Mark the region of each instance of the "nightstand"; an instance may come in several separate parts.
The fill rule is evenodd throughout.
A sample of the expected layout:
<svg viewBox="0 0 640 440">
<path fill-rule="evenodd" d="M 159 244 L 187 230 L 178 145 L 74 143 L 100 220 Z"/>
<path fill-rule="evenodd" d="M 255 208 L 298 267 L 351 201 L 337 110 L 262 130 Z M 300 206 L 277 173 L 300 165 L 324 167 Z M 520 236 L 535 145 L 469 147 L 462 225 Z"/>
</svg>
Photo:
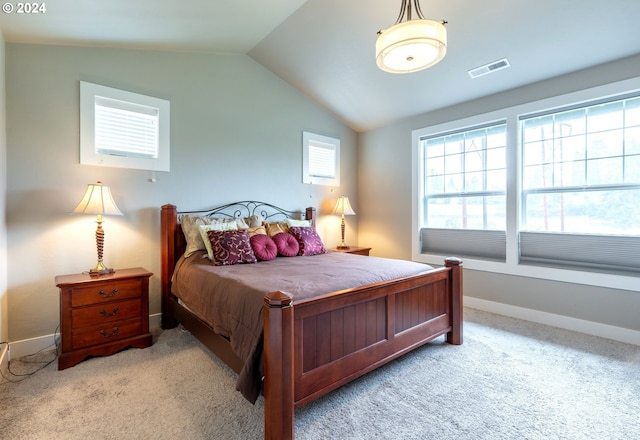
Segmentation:
<svg viewBox="0 0 640 440">
<path fill-rule="evenodd" d="M 58 364 L 59 370 L 71 367 L 88 357 L 109 355 L 128 347 L 146 348 L 152 344 L 152 336 L 149 331 L 149 277 L 153 274 L 142 268 L 119 269 L 111 274 L 92 276 L 87 273 L 56 276 L 55 282 L 60 291 L 60 308 L 61 348 Z"/>
<path fill-rule="evenodd" d="M 348 248 L 333 248 L 329 250 L 336 252 L 339 252 L 368 256 L 371 249 L 372 248 L 361 247 L 351 246 Z"/>
</svg>

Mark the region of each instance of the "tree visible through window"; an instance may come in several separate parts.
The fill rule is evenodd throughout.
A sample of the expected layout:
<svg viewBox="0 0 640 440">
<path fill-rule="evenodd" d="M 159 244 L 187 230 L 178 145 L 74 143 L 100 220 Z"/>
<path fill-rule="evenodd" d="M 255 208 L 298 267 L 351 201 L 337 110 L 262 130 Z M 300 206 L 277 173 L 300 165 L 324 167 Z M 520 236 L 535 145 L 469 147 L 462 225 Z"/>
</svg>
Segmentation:
<svg viewBox="0 0 640 440">
<path fill-rule="evenodd" d="M 640 234 L 640 96 L 530 117 L 521 117 L 522 159 L 522 230 L 548 232 L 598 234 Z"/>
</svg>

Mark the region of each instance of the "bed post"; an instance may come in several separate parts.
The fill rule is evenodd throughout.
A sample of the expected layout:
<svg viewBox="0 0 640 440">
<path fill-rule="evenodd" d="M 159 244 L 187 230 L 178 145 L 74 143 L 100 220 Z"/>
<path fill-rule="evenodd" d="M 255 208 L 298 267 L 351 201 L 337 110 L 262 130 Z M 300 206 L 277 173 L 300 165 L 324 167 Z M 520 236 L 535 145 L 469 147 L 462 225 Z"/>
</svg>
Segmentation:
<svg viewBox="0 0 640 440">
<path fill-rule="evenodd" d="M 264 317 L 264 408 L 265 440 L 288 440 L 293 439 L 294 423 L 294 380 L 293 363 L 294 359 L 293 346 L 293 335 L 294 317 L 291 297 L 281 292 L 274 292 L 265 296 Z"/>
<path fill-rule="evenodd" d="M 462 260 L 454 257 L 450 257 L 445 260 L 445 267 L 450 268 L 451 310 L 451 324 L 452 328 L 451 332 L 447 333 L 446 338 L 447 342 L 451 344 L 458 345 L 462 344 L 463 336 L 462 332 L 463 312 L 463 289 L 462 266 Z"/>
<path fill-rule="evenodd" d="M 176 260 L 175 256 L 176 248 L 176 229 L 178 228 L 177 219 L 177 210 L 175 205 L 167 204 L 162 206 L 161 211 L 161 310 L 162 312 L 161 325 L 163 329 L 174 328 L 177 324 L 173 312 L 171 292 L 170 284 Z"/>
<path fill-rule="evenodd" d="M 309 220 L 310 221 L 312 226 L 315 228 L 316 224 L 316 209 L 312 207 L 307 207 L 305 211 L 305 220 Z"/>
</svg>

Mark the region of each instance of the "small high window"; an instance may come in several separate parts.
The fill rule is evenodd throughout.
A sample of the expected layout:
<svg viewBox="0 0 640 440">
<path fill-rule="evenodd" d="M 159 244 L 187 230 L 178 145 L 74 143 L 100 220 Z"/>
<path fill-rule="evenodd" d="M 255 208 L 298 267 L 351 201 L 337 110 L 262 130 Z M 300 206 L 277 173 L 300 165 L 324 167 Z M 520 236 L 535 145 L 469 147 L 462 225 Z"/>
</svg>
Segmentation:
<svg viewBox="0 0 640 440">
<path fill-rule="evenodd" d="M 340 140 L 307 132 L 303 132 L 303 183 L 318 184 L 332 186 L 340 186 Z"/>
<path fill-rule="evenodd" d="M 170 171 L 169 116 L 170 106 L 169 101 L 85 82 L 80 83 L 81 106 L 81 122 L 80 163 L 85 164 L 159 171 Z"/>
</svg>

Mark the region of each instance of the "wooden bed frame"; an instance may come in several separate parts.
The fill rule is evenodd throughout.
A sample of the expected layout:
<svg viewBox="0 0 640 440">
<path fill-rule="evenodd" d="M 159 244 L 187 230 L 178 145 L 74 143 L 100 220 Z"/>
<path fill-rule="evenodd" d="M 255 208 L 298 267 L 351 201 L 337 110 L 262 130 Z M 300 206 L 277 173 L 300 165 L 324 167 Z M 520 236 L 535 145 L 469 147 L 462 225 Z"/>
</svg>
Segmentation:
<svg viewBox="0 0 640 440">
<path fill-rule="evenodd" d="M 264 417 L 265 439 L 274 440 L 292 439 L 294 434 L 294 413 L 295 409 L 444 334 L 447 342 L 458 345 L 462 343 L 462 265 L 460 259 L 448 258 L 444 267 L 422 274 L 340 291 L 301 301 L 294 301 L 285 292 L 273 292 L 264 297 Z M 215 354 L 235 371 L 240 373 L 243 363 L 233 352 L 227 339 L 215 333 L 209 326 L 183 307 L 171 293 L 171 280 L 176 261 L 184 253 L 185 241 L 179 222 L 176 205 L 163 205 L 161 211 L 161 236 L 162 328 L 174 328 L 179 322 Z M 234 207 L 238 205 L 254 211 L 273 208 L 282 215 L 290 216 L 294 213 L 264 203 L 251 201 L 235 203 L 200 213 L 220 213 L 222 208 L 233 213 L 229 216 L 240 216 Z M 315 223 L 315 210 L 307 207 L 304 217 Z"/>
</svg>

